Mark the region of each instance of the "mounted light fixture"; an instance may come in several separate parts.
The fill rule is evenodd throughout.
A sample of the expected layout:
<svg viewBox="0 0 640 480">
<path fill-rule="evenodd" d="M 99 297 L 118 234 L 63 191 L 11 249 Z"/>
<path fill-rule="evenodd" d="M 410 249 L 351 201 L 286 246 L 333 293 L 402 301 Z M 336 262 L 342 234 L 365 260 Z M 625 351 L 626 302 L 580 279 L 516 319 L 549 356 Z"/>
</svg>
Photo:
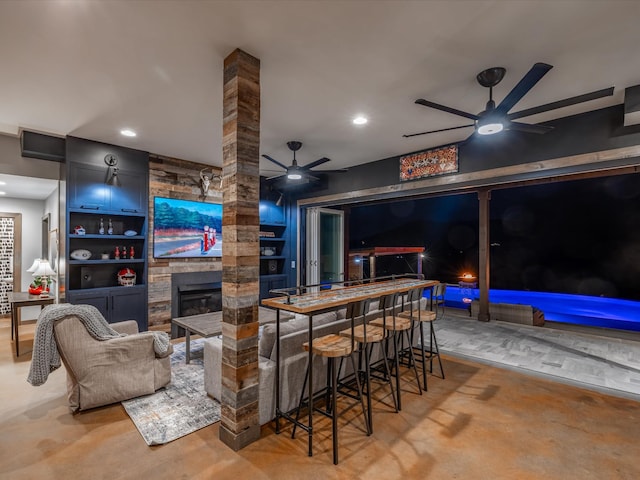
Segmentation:
<svg viewBox="0 0 640 480">
<path fill-rule="evenodd" d="M 275 205 L 279 207 L 282 206 L 284 197 L 282 193 L 280 193 L 280 194 L 275 204 Z"/>
<path fill-rule="evenodd" d="M 477 126 L 476 130 L 478 134 L 483 135 L 490 135 L 495 134 L 501 132 L 504 128 L 504 124 L 496 119 L 486 118 L 482 118 L 477 121 Z"/>
<path fill-rule="evenodd" d="M 116 156 L 112 154 L 107 154 L 104 158 L 105 162 L 108 166 L 106 185 L 114 186 L 118 187 L 122 185 L 118 177 L 118 168 L 116 167 L 118 160 Z"/>
</svg>

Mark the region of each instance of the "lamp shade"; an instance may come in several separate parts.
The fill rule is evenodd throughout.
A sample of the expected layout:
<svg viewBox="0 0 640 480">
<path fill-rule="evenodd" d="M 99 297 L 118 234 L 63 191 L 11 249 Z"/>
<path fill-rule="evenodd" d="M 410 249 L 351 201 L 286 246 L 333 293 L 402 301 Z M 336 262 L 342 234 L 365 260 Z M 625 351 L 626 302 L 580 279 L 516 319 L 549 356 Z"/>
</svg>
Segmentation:
<svg viewBox="0 0 640 480">
<path fill-rule="evenodd" d="M 36 258 L 33 263 L 26 271 L 31 273 L 35 271 L 38 267 L 39 263 L 43 260 L 39 258 Z"/>
<path fill-rule="evenodd" d="M 56 273 L 51 267 L 48 261 L 46 260 L 40 260 L 40 261 L 37 268 L 36 269 L 32 274 L 34 277 L 38 276 L 42 277 L 43 276 L 49 276 L 56 275 Z"/>
</svg>

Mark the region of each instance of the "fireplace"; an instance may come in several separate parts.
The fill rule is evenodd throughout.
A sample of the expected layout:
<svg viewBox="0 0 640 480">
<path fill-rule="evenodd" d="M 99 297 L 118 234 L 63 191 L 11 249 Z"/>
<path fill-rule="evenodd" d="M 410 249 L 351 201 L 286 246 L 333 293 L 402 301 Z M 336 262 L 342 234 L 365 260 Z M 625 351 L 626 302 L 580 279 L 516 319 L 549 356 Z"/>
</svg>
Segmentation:
<svg viewBox="0 0 640 480">
<path fill-rule="evenodd" d="M 196 315 L 222 310 L 222 293 L 221 289 L 222 285 L 222 276 L 220 271 L 206 271 L 202 272 L 175 273 L 171 275 L 171 314 L 172 318 Z M 184 335 L 185 333 L 183 328 L 172 325 L 171 330 L 171 335 L 173 339 Z"/>
<path fill-rule="evenodd" d="M 222 310 L 222 303 L 221 282 L 213 282 L 213 283 L 188 285 L 178 288 L 178 316 L 181 317 L 202 314 Z"/>
</svg>

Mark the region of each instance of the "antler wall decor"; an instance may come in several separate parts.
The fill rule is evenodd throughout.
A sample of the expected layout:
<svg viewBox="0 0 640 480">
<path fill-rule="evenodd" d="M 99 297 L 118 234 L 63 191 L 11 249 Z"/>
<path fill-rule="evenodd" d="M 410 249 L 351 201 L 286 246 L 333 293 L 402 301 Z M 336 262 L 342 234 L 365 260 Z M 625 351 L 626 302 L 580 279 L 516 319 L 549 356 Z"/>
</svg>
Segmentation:
<svg viewBox="0 0 640 480">
<path fill-rule="evenodd" d="M 200 187 L 202 192 L 202 196 L 205 197 L 208 195 L 209 189 L 211 187 L 211 183 L 215 180 L 219 181 L 218 185 L 213 187 L 220 189 L 222 188 L 222 175 L 216 174 L 212 168 L 203 168 L 200 172 Z M 206 173 L 210 169 L 210 174 Z"/>
</svg>

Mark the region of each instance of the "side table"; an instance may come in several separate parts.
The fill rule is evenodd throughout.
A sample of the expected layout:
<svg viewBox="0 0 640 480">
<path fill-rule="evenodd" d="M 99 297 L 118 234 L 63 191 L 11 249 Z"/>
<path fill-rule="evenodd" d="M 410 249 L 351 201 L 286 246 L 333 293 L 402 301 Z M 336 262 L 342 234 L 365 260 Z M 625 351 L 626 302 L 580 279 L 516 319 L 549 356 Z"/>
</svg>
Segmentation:
<svg viewBox="0 0 640 480">
<path fill-rule="evenodd" d="M 11 323 L 12 339 L 15 339 L 16 358 L 20 355 L 19 350 L 19 325 L 21 321 L 19 317 L 19 309 L 22 307 L 41 305 L 42 306 L 55 303 L 55 296 L 41 297 L 37 295 L 32 295 L 27 292 L 8 292 L 7 296 L 11 306 Z"/>
</svg>

